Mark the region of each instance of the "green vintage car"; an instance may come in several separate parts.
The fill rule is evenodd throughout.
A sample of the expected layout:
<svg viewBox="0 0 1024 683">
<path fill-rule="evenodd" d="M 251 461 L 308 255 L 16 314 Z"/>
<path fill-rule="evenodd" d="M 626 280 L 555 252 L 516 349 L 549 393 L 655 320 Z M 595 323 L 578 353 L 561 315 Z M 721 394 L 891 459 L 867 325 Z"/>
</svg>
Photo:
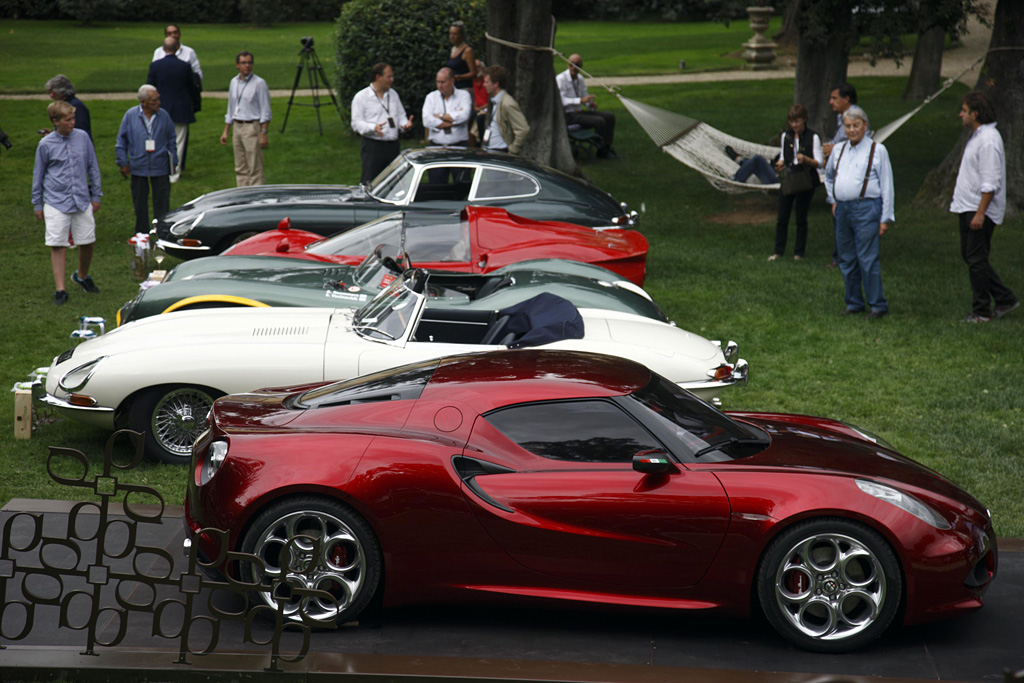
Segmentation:
<svg viewBox="0 0 1024 683">
<path fill-rule="evenodd" d="M 215 256 L 184 262 L 166 274 L 161 282 L 144 289 L 117 312 L 118 325 L 154 315 L 199 308 L 248 306 L 253 307 L 276 306 L 353 308 L 362 306 L 406 269 L 409 260 L 395 248 L 393 256 L 383 253 L 388 247 L 381 246 L 358 265 L 325 264 L 271 256 Z M 579 308 L 591 308 L 628 312 L 667 322 L 665 314 L 643 289 L 613 272 L 597 266 L 557 259 L 540 259 L 522 262 L 485 274 L 434 272 L 430 278 L 428 307 L 491 310 L 502 309 L 543 292 L 550 292 L 569 300 Z"/>
</svg>

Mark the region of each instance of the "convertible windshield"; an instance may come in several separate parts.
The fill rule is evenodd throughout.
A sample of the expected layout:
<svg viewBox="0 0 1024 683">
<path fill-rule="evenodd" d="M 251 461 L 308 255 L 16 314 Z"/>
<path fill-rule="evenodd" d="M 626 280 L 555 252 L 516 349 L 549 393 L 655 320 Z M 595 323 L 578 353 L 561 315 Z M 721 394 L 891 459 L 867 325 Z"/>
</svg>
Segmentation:
<svg viewBox="0 0 1024 683">
<path fill-rule="evenodd" d="M 412 291 L 410 287 L 412 279 L 406 275 L 398 278 L 372 300 L 355 312 L 353 320 L 353 327 L 358 334 L 366 338 L 391 341 L 403 339 L 413 321 L 415 314 L 423 296 Z"/>
<path fill-rule="evenodd" d="M 752 426 L 737 422 L 659 375 L 654 375 L 649 385 L 629 396 L 645 408 L 659 421 L 668 426 L 693 458 L 703 461 L 717 461 L 741 458 L 760 451 L 770 442 L 766 434 Z"/>
<path fill-rule="evenodd" d="M 382 201 L 394 203 L 402 203 L 407 199 L 411 189 L 416 170 L 414 166 L 401 157 L 399 157 L 380 173 L 372 182 L 368 191 L 370 195 Z"/>
<path fill-rule="evenodd" d="M 464 262 L 470 259 L 469 228 L 468 221 L 460 219 L 458 215 L 442 214 L 400 214 L 391 214 L 326 240 L 320 241 L 308 247 L 307 253 L 323 255 L 352 255 L 369 254 L 378 246 L 385 244 L 399 251 L 403 246 L 413 264 L 425 262 Z M 404 220 L 405 224 L 404 246 L 402 233 Z"/>
</svg>

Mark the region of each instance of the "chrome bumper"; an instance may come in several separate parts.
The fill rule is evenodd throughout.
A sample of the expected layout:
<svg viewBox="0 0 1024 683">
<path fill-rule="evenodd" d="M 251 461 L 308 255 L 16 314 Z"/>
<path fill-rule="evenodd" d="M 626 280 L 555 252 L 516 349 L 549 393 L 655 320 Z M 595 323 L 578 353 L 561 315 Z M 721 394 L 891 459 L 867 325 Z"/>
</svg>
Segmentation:
<svg viewBox="0 0 1024 683">
<path fill-rule="evenodd" d="M 183 245 L 163 239 L 156 239 L 156 247 L 173 256 L 179 257 L 182 254 L 188 254 L 193 255 L 207 253 L 211 251 L 211 247 L 207 246 L 187 246 Z"/>
<path fill-rule="evenodd" d="M 717 406 L 722 405 L 716 394 L 724 388 L 738 384 L 743 384 L 747 382 L 749 370 L 748 362 L 743 359 L 738 359 L 733 366 L 731 372 L 728 377 L 717 379 L 710 378 L 706 380 L 676 383 L 680 387 Z"/>
<path fill-rule="evenodd" d="M 52 408 L 61 414 L 83 423 L 110 430 L 114 429 L 114 408 L 99 406 L 90 407 L 73 405 L 66 401 L 43 391 L 38 400 L 42 403 Z"/>
</svg>

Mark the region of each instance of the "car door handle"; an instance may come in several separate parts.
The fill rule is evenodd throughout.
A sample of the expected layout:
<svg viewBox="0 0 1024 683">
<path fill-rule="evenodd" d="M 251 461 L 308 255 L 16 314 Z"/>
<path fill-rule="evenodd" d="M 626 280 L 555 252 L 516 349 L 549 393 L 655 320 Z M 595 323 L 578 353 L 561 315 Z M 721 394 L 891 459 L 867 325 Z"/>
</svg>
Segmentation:
<svg viewBox="0 0 1024 683">
<path fill-rule="evenodd" d="M 453 466 L 463 483 L 478 497 L 489 504 L 504 511 L 512 513 L 514 510 L 496 501 L 484 491 L 475 480 L 477 476 L 514 473 L 513 469 L 493 463 L 461 455 L 453 455 L 452 460 Z"/>
</svg>

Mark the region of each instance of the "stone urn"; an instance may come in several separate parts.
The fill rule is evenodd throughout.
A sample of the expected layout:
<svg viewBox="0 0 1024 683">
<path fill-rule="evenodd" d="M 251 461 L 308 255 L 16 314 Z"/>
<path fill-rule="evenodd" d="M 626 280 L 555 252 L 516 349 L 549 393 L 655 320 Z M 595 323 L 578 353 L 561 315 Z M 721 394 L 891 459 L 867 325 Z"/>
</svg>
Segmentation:
<svg viewBox="0 0 1024 683">
<path fill-rule="evenodd" d="M 755 35 L 742 45 L 746 48 L 743 55 L 746 62 L 745 68 L 754 70 L 775 69 L 774 63 L 776 56 L 774 49 L 777 45 L 766 37 L 765 33 L 769 27 L 769 21 L 773 12 L 773 7 L 754 6 L 746 8 L 749 18 L 749 24 Z"/>
</svg>

